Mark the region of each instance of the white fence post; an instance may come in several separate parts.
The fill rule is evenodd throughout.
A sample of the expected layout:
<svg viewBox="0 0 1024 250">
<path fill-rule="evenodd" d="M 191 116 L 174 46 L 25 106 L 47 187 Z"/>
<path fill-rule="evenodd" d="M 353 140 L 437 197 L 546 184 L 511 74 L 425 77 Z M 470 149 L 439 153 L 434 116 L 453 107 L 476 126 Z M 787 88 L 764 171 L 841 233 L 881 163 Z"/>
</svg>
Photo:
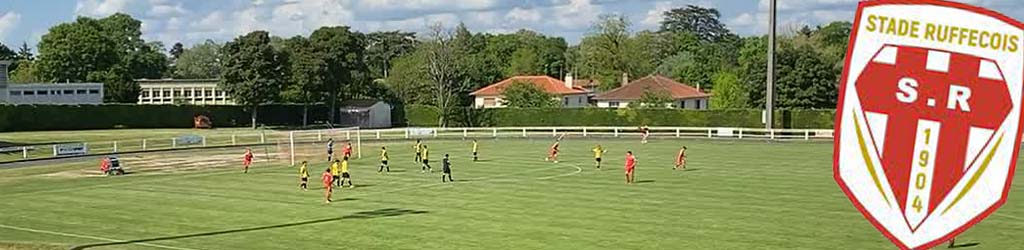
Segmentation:
<svg viewBox="0 0 1024 250">
<path fill-rule="evenodd" d="M 113 144 L 113 151 L 114 153 L 118 152 L 118 145 L 117 141 L 114 141 Z"/>
<path fill-rule="evenodd" d="M 436 128 L 434 129 L 433 130 L 433 136 L 436 137 L 438 136 L 438 129 Z"/>
<path fill-rule="evenodd" d="M 582 131 L 582 136 L 585 137 L 587 136 L 587 129 L 585 126 Z"/>
<path fill-rule="evenodd" d="M 496 139 L 497 135 L 497 128 L 492 128 L 492 137 L 495 137 Z"/>
<path fill-rule="evenodd" d="M 53 145 L 53 156 L 57 156 L 58 154 L 57 149 L 57 145 Z"/>
<path fill-rule="evenodd" d="M 738 138 L 741 139 L 743 138 L 743 130 L 744 129 L 740 128 L 738 133 Z"/>
<path fill-rule="evenodd" d="M 776 130 L 773 129 L 769 130 L 770 134 L 770 139 L 774 140 L 775 138 L 775 131 Z"/>
<path fill-rule="evenodd" d="M 552 128 L 552 137 L 557 137 L 557 128 Z"/>
<path fill-rule="evenodd" d="M 23 159 L 27 159 L 28 157 L 28 148 L 26 147 L 22 147 Z"/>
<path fill-rule="evenodd" d="M 681 132 L 679 128 L 678 127 L 675 131 L 675 136 L 678 137 L 676 138 L 681 137 Z"/>
<path fill-rule="evenodd" d="M 207 146 L 207 138 L 208 137 L 204 136 L 202 138 L 202 146 L 205 147 Z"/>
<path fill-rule="evenodd" d="M 317 130 L 317 141 L 322 141 L 322 134 L 323 130 Z M 292 165 L 294 165 L 293 163 Z"/>
<path fill-rule="evenodd" d="M 147 148 L 147 141 L 146 139 L 142 139 L 142 150 L 144 150 L 144 152 Z"/>
<path fill-rule="evenodd" d="M 809 130 L 805 130 L 805 140 L 809 140 Z"/>
<path fill-rule="evenodd" d="M 712 138 L 713 136 L 713 129 L 710 129 L 709 127 L 708 132 L 708 138 Z"/>
<path fill-rule="evenodd" d="M 172 148 L 175 148 L 176 146 L 176 138 L 172 138 Z"/>
<path fill-rule="evenodd" d="M 527 137 L 527 133 L 525 128 L 523 128 L 522 131 L 522 137 Z"/>
<path fill-rule="evenodd" d="M 404 137 L 408 139 L 410 135 L 409 136 L 409 131 L 408 129 L 404 129 Z"/>
<path fill-rule="evenodd" d="M 614 137 L 618 137 L 619 136 L 619 132 L 618 128 L 615 128 L 613 133 Z"/>
<path fill-rule="evenodd" d="M 464 138 L 468 137 L 468 130 L 467 128 L 463 128 L 463 136 Z"/>
<path fill-rule="evenodd" d="M 231 143 L 232 145 L 236 145 L 237 143 L 236 135 L 234 134 L 232 134 L 231 137 Z"/>
<path fill-rule="evenodd" d="M 381 135 L 380 130 L 377 130 L 376 133 L 376 139 L 380 139 L 381 137 Z"/>
<path fill-rule="evenodd" d="M 351 138 L 351 134 L 350 132 L 352 131 L 346 131 L 346 140 L 350 140 Z"/>
<path fill-rule="evenodd" d="M 262 133 L 261 131 L 260 136 L 260 143 L 265 143 L 265 133 Z"/>
</svg>

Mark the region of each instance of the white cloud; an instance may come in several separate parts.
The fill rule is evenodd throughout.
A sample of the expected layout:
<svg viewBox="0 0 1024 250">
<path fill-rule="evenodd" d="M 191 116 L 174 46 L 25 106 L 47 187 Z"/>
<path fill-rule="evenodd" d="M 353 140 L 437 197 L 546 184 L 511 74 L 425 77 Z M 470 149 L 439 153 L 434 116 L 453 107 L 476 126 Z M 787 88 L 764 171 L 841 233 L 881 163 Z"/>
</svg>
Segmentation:
<svg viewBox="0 0 1024 250">
<path fill-rule="evenodd" d="M 654 8 L 648 10 L 643 20 L 641 20 L 640 25 L 645 28 L 658 27 L 663 19 L 664 21 L 664 12 L 665 12 L 673 8 L 673 3 L 671 2 L 664 1 L 655 3 Z"/>
<path fill-rule="evenodd" d="M 551 14 L 554 18 L 555 23 L 563 28 L 570 29 L 582 29 L 590 26 L 593 22 L 597 20 L 599 16 L 603 11 L 602 6 L 593 4 L 591 0 L 569 0 L 568 3 L 556 6 L 551 8 Z"/>
<path fill-rule="evenodd" d="M 99 16 L 106 16 L 114 14 L 118 12 L 125 12 L 133 2 L 129 0 L 79 0 L 76 5 L 74 14 L 79 15 L 98 17 Z M 140 1 L 135 3 L 141 3 Z"/>
<path fill-rule="evenodd" d="M 154 4 L 151 8 L 146 14 L 150 17 L 165 17 L 163 18 L 182 16 L 188 13 L 189 11 L 183 7 L 182 3 L 178 3 L 173 5 L 169 4 Z"/>
<path fill-rule="evenodd" d="M 514 8 L 505 15 L 505 19 L 515 22 L 536 22 L 541 20 L 542 16 L 541 12 L 536 9 L 526 9 L 518 7 Z"/>
<path fill-rule="evenodd" d="M 7 34 L 17 28 L 20 23 L 21 19 L 21 14 L 11 11 L 4 13 L 0 13 L 0 41 L 6 41 L 7 37 Z"/>
<path fill-rule="evenodd" d="M 392 11 L 401 10 L 418 10 L 422 11 L 427 10 L 477 10 L 486 9 L 494 7 L 498 4 L 498 0 L 366 0 L 358 1 L 357 7 L 362 9 L 379 10 L 388 10 Z"/>
</svg>

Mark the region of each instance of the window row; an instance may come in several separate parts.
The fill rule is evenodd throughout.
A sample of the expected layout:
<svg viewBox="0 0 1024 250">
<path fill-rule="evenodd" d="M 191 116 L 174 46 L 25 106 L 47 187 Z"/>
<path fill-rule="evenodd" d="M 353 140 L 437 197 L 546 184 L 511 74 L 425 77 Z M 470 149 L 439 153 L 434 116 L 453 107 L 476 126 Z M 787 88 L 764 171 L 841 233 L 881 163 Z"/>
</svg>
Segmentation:
<svg viewBox="0 0 1024 250">
<path fill-rule="evenodd" d="M 92 95 L 101 93 L 99 89 L 66 89 L 64 90 L 15 90 L 9 91 L 10 96 L 14 96 L 47 95 L 77 95 L 92 94 Z"/>
<path fill-rule="evenodd" d="M 193 90 L 175 90 L 151 91 L 145 90 L 141 92 L 141 97 L 150 97 L 151 95 L 154 97 L 168 97 L 172 96 L 177 97 L 193 97 Z M 215 96 L 225 96 L 226 93 L 223 91 L 209 90 L 196 90 L 194 93 L 196 97 Z"/>
</svg>

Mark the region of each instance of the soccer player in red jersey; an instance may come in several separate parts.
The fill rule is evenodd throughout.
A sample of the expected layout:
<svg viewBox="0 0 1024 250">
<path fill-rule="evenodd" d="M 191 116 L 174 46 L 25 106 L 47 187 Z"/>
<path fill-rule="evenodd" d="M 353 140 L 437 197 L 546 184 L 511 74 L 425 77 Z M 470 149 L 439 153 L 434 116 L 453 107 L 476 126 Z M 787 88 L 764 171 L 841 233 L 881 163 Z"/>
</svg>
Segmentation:
<svg viewBox="0 0 1024 250">
<path fill-rule="evenodd" d="M 634 171 L 636 164 L 636 159 L 632 152 L 631 151 L 627 151 L 627 153 L 625 163 L 625 173 L 626 183 L 629 184 L 633 184 L 634 182 Z"/>
<path fill-rule="evenodd" d="M 352 150 L 352 146 L 350 142 L 346 143 L 346 144 L 343 149 L 343 156 L 346 157 L 351 157 Z"/>
<path fill-rule="evenodd" d="M 678 153 L 675 164 L 674 170 L 682 169 L 686 170 L 686 153 L 687 147 L 683 146 L 681 150 Z"/>
<path fill-rule="evenodd" d="M 553 161 L 554 163 L 558 163 L 558 159 L 557 159 L 559 151 L 559 147 L 560 141 L 556 141 L 550 148 L 548 157 L 544 160 L 549 161 Z"/>
<path fill-rule="evenodd" d="M 327 168 L 323 173 L 321 177 L 322 179 L 322 183 L 325 189 L 325 203 L 329 203 L 333 200 L 331 200 L 331 196 L 333 191 L 332 183 L 334 182 L 333 176 L 330 168 Z"/>
<path fill-rule="evenodd" d="M 244 173 L 247 173 L 250 166 L 251 166 L 253 158 L 253 154 L 250 148 L 246 148 L 246 151 L 243 157 L 243 161 Z"/>
</svg>

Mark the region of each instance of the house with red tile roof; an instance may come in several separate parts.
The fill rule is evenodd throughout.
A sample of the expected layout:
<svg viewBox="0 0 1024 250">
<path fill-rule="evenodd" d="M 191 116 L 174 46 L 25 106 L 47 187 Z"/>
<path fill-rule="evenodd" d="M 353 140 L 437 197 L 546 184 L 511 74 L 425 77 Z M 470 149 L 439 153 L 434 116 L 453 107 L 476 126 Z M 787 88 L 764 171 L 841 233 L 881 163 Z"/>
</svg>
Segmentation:
<svg viewBox="0 0 1024 250">
<path fill-rule="evenodd" d="M 570 83 L 549 76 L 544 75 L 540 76 L 515 76 L 487 86 L 470 93 L 474 98 L 474 107 L 481 108 L 498 108 L 506 106 L 503 100 L 503 93 L 504 89 L 517 82 L 521 82 L 531 84 L 548 93 L 556 96 L 559 100 L 563 107 L 584 107 L 588 105 L 588 91 L 581 87 L 574 86 Z"/>
<path fill-rule="evenodd" d="M 703 110 L 708 109 L 709 103 L 709 99 L 711 95 L 699 89 L 673 80 L 667 77 L 660 75 L 650 75 L 645 77 L 632 81 L 618 88 L 605 92 L 599 94 L 593 98 L 595 100 L 598 107 L 607 108 L 622 108 L 627 107 L 630 102 L 636 101 L 642 97 L 646 91 L 650 91 L 667 94 L 674 102 L 670 105 L 674 108 Z"/>
</svg>

